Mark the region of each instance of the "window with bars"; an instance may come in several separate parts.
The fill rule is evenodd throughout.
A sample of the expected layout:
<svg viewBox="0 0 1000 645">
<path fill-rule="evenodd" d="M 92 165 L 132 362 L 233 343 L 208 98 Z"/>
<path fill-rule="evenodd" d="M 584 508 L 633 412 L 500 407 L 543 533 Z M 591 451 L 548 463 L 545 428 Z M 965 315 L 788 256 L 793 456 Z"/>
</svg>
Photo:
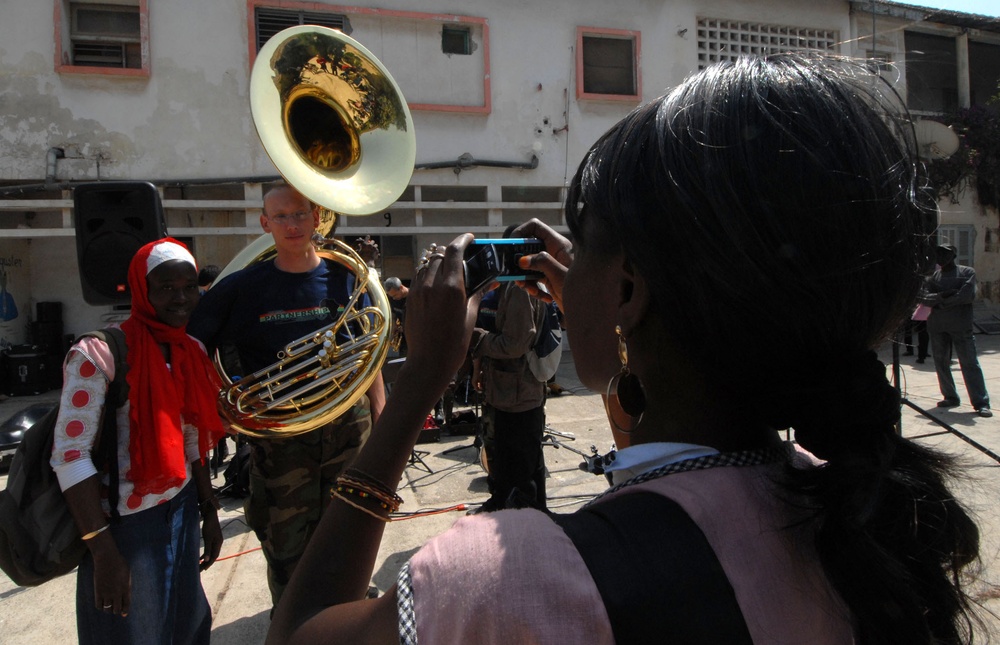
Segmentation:
<svg viewBox="0 0 1000 645">
<path fill-rule="evenodd" d="M 838 53 L 840 39 L 838 30 L 829 30 L 709 18 L 698 18 L 698 58 L 699 70 L 718 61 L 732 61 L 741 56 L 761 56 L 783 52 L 824 51 Z"/>
<path fill-rule="evenodd" d="M 352 31 L 348 17 L 342 14 L 312 11 L 283 9 L 268 7 L 257 7 L 255 11 L 256 35 L 256 50 L 259 51 L 264 44 L 274 35 L 287 28 L 302 25 L 317 25 L 339 30 L 345 34 L 350 35 Z"/>
<path fill-rule="evenodd" d="M 75 66 L 142 69 L 140 14 L 138 6 L 79 3 L 70 3 L 70 63 Z"/>
</svg>

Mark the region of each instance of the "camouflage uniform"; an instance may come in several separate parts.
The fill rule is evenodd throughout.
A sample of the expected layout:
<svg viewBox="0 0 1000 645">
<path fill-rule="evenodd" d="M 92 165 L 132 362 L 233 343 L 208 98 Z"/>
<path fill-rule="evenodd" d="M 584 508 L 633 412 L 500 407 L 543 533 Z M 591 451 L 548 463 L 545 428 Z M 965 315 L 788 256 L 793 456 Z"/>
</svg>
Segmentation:
<svg viewBox="0 0 1000 645">
<path fill-rule="evenodd" d="M 277 604 L 329 501 L 336 478 L 353 459 L 369 436 L 372 427 L 369 400 L 363 395 L 359 402 L 338 419 L 319 429 L 300 435 L 282 439 L 251 439 L 252 449 L 250 483 L 250 495 L 245 502 L 244 508 L 248 524 L 260 540 L 267 564 L 268 583 L 273 603 Z"/>
</svg>

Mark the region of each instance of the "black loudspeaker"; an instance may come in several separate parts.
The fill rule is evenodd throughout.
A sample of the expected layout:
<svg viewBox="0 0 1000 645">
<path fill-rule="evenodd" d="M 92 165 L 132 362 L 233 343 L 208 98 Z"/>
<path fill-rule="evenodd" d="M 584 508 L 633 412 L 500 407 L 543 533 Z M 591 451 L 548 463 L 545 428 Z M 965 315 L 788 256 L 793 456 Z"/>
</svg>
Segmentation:
<svg viewBox="0 0 1000 645">
<path fill-rule="evenodd" d="M 62 321 L 62 302 L 38 302 L 36 305 L 36 321 L 53 322 Z"/>
<path fill-rule="evenodd" d="M 126 304 L 130 302 L 130 294 L 127 285 L 128 266 L 135 253 L 145 244 L 166 236 L 165 218 L 159 194 L 154 186 L 147 182 L 98 182 L 78 185 L 74 190 L 74 202 L 76 226 L 77 255 L 84 300 L 90 305 Z"/>
<path fill-rule="evenodd" d="M 30 345 L 13 346 L 5 351 L 4 358 L 6 377 L 6 384 L 5 393 L 11 396 L 24 396 L 42 393 L 51 389 L 47 382 L 46 356 L 38 347 Z"/>
</svg>

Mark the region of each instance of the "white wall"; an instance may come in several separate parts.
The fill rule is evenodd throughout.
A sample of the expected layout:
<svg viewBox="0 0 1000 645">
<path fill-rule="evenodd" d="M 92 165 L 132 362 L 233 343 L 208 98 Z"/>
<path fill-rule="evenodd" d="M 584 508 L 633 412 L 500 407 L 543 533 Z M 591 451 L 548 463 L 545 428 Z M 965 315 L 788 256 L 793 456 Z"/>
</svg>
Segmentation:
<svg viewBox="0 0 1000 645">
<path fill-rule="evenodd" d="M 385 12 L 459 13 L 488 20 L 492 111 L 488 114 L 414 111 L 418 163 L 456 159 L 464 152 L 481 159 L 527 162 L 535 153 L 540 163 L 535 170 L 478 168 L 456 173 L 449 169 L 416 171 L 410 184 L 424 186 L 486 187 L 490 203 L 482 210 L 490 215 L 467 216 L 460 210 L 425 215 L 459 234 L 467 222 L 487 222 L 499 232 L 503 227 L 502 205 L 497 206 L 503 186 L 562 187 L 592 142 L 636 105 L 628 103 L 576 99 L 574 52 L 577 26 L 640 31 L 643 101 L 655 98 L 697 69 L 697 16 L 840 30 L 846 41 L 851 30 L 846 0 L 743 2 L 724 0 L 666 3 L 661 0 L 578 0 L 540 3 L 523 0 L 468 0 L 457 5 L 425 0 L 358 1 L 354 4 L 384 11 L 352 14 L 353 36 L 384 61 L 411 101 L 482 105 L 483 29 L 475 27 L 473 56 L 441 55 L 437 24 Z M 249 53 L 245 0 L 149 2 L 151 73 L 149 78 L 116 78 L 55 73 L 52 0 L 6 0 L 0 8 L 0 181 L 40 182 L 45 177 L 45 156 L 50 147 L 64 148 L 67 158 L 58 162 L 58 181 L 106 179 L 195 179 L 273 175 L 277 173 L 258 140 L 248 107 Z M 73 238 L 41 235 L 30 243 L 31 301 L 62 300 L 68 333 L 80 333 L 98 325 L 111 308 L 87 306 L 80 296 Z M 0 239 L 4 244 L 4 219 L 23 218 L 23 213 L 4 209 L 0 200 Z M 380 213 L 341 226 L 383 226 Z M 230 223 L 233 227 L 256 226 L 255 203 L 247 201 L 247 223 Z M 446 233 L 417 234 L 416 244 L 445 241 Z M 412 211 L 400 210 L 399 221 L 417 221 Z M 244 238 L 249 231 L 234 229 L 233 236 Z M 218 210 L 239 211 L 243 207 L 230 205 Z"/>
</svg>

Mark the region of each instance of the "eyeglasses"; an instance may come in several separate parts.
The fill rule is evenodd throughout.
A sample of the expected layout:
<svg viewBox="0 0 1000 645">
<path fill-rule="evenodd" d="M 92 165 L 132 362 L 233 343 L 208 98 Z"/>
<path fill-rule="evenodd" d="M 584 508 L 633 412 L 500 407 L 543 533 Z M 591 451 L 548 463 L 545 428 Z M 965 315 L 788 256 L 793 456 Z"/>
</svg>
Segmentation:
<svg viewBox="0 0 1000 645">
<path fill-rule="evenodd" d="M 280 214 L 272 216 L 268 216 L 269 221 L 284 226 L 294 223 L 299 224 L 305 221 L 312 216 L 312 211 L 300 211 L 289 214 Z"/>
</svg>

